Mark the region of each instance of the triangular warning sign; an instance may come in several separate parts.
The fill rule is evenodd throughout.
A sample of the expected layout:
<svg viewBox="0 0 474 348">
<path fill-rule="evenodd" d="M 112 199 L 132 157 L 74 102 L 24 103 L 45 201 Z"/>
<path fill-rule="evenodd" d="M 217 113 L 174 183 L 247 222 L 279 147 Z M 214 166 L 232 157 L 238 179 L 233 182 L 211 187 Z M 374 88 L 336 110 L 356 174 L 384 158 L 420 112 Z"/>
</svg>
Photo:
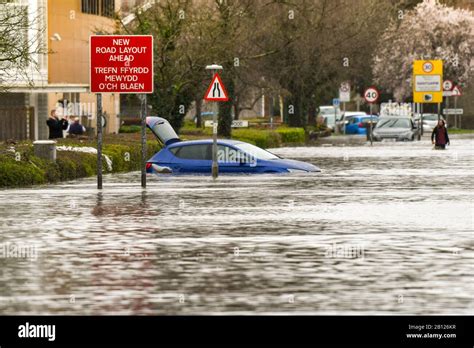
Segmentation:
<svg viewBox="0 0 474 348">
<path fill-rule="evenodd" d="M 460 87 L 458 86 L 454 86 L 454 87 L 451 92 L 452 93 L 451 96 L 462 96 L 462 92 Z"/>
<path fill-rule="evenodd" d="M 204 100 L 209 101 L 228 101 L 228 94 L 226 90 L 218 73 L 216 73 L 213 77 L 212 81 L 206 93 L 205 92 Z"/>
</svg>

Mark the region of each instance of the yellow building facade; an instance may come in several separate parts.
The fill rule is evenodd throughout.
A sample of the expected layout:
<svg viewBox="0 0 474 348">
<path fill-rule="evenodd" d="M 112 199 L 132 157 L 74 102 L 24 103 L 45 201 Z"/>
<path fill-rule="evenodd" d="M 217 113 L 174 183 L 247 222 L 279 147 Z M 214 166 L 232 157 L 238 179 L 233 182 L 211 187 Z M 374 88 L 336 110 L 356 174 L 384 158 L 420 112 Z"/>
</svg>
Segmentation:
<svg viewBox="0 0 474 348">
<path fill-rule="evenodd" d="M 47 139 L 49 134 L 46 121 L 52 109 L 57 109 L 59 114 L 70 117 L 80 117 L 82 123 L 88 130 L 88 134 L 92 136 L 96 130 L 96 95 L 89 92 L 89 37 L 94 34 L 113 34 L 117 28 L 116 15 L 134 17 L 130 13 L 138 6 L 143 6 L 151 2 L 143 0 L 10 0 L 6 3 L 1 3 L 0 11 L 7 11 L 11 8 L 18 8 L 28 14 L 28 29 L 16 33 L 20 42 L 25 39 L 32 44 L 32 66 L 27 66 L 23 75 L 12 70 L 0 76 L 0 140 Z M 102 94 L 102 109 L 106 120 L 105 133 L 117 133 L 120 126 L 120 94 Z"/>
<path fill-rule="evenodd" d="M 50 52 L 48 56 L 48 85 L 80 86 L 89 84 L 89 36 L 96 33 L 113 33 L 116 28 L 116 23 L 112 16 L 120 9 L 121 2 L 116 0 L 48 0 L 48 46 Z M 72 87 L 70 91 L 48 93 L 48 110 L 52 109 L 62 105 L 67 105 L 66 114 L 72 116 L 80 116 L 83 124 L 90 129 L 95 127 L 96 94 L 87 93 L 76 93 Z M 119 127 L 120 99 L 118 94 L 104 94 L 102 100 L 103 111 L 107 121 L 104 131 L 108 133 L 117 133 Z M 64 102 L 58 105 L 58 101 Z"/>
</svg>

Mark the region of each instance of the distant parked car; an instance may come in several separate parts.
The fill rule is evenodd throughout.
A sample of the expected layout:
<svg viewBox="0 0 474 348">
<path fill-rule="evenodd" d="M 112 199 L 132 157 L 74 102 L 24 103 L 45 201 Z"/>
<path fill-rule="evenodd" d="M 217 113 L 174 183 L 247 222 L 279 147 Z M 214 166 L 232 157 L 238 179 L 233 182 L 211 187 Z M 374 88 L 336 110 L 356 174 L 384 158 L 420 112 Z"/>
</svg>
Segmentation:
<svg viewBox="0 0 474 348">
<path fill-rule="evenodd" d="M 418 134 L 418 129 L 415 124 L 411 117 L 380 117 L 376 126 L 373 132 L 373 139 L 376 141 L 388 140 L 401 141 L 413 141 Z"/>
<path fill-rule="evenodd" d="M 339 121 L 342 116 L 341 112 L 339 108 L 340 107 L 328 106 L 320 106 L 319 109 L 318 116 L 322 117 L 326 126 L 333 131 L 336 129 L 336 122 Z"/>
<path fill-rule="evenodd" d="M 367 134 L 367 128 L 370 127 L 370 122 L 372 122 L 372 126 L 374 129 L 378 121 L 378 117 L 374 115 L 370 116 L 371 115 L 367 115 L 359 116 L 361 115 L 357 116 L 352 116 L 349 121 L 345 126 L 345 134 L 358 134 L 363 135 Z"/>
<path fill-rule="evenodd" d="M 423 114 L 423 132 L 431 132 L 438 122 L 438 115 L 433 113 L 429 113 L 427 114 Z M 419 124 L 417 123 L 421 116 L 422 115 L 418 114 L 415 117 L 415 124 Z M 440 116 L 442 120 L 445 120 L 444 118 L 443 116 Z M 445 121 L 445 126 L 448 127 L 448 125 Z"/>
<path fill-rule="evenodd" d="M 346 111 L 342 113 L 341 118 L 337 121 L 336 122 L 336 127 L 339 132 L 344 132 L 344 128 L 350 121 L 354 116 L 364 116 L 368 115 L 364 112 L 358 111 Z"/>
</svg>

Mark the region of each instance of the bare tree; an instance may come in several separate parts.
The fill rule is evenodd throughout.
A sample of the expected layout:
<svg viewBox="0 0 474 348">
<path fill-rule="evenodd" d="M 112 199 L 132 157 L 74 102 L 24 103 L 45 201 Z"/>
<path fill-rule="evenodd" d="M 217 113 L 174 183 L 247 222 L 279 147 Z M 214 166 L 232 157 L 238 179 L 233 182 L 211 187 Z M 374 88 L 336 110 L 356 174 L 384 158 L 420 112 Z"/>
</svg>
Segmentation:
<svg viewBox="0 0 474 348">
<path fill-rule="evenodd" d="M 32 72 L 39 71 L 39 65 L 38 56 L 47 53 L 47 49 L 44 44 L 43 36 L 45 27 L 41 13 L 42 9 L 39 12 L 32 15 L 28 13 L 28 6 L 23 5 L 13 2 L 0 2 L 0 90 L 7 90 L 12 82 L 23 81 L 30 85 L 34 84 Z"/>
</svg>

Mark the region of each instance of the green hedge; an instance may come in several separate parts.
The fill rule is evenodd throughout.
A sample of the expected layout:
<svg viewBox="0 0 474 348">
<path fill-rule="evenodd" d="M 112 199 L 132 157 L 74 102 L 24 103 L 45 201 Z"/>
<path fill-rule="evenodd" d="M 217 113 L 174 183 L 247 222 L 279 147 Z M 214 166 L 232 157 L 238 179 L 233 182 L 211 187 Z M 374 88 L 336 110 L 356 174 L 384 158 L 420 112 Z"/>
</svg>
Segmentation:
<svg viewBox="0 0 474 348">
<path fill-rule="evenodd" d="M 137 133 L 141 132 L 141 126 L 137 125 L 122 125 L 119 129 L 119 133 Z"/>
<path fill-rule="evenodd" d="M 303 128 L 278 128 L 274 130 L 262 129 L 255 129 L 249 128 L 247 129 L 234 129 L 232 132 L 232 138 L 238 140 L 248 142 L 263 148 L 267 148 L 278 147 L 285 144 L 300 143 L 305 143 L 305 132 Z"/>
<path fill-rule="evenodd" d="M 248 128 L 250 129 L 232 129 L 232 139 L 239 140 L 247 142 L 263 148 L 278 147 L 281 142 L 279 134 L 275 132 L 268 130 L 264 130 L 254 129 Z"/>
<path fill-rule="evenodd" d="M 13 152 L 0 155 L 0 187 L 21 187 L 76 179 L 95 175 L 97 168 L 97 156 L 93 154 L 71 151 L 57 151 L 57 159 L 55 163 L 38 158 L 33 155 L 32 144 L 15 149 L 21 155 L 18 162 Z M 112 172 L 120 172 L 138 170 L 140 169 L 141 148 L 140 144 L 129 145 L 105 144 L 103 148 L 103 153 L 112 159 Z M 147 143 L 148 149 L 148 157 L 157 152 L 160 148 L 156 141 Z M 104 172 L 108 171 L 104 161 Z M 84 146 L 90 146 L 90 144 L 80 144 Z"/>
<path fill-rule="evenodd" d="M 291 128 L 281 127 L 276 129 L 276 132 L 280 135 L 281 139 L 281 142 L 285 144 L 298 143 L 304 143 L 306 138 L 305 131 L 303 128 Z"/>
<path fill-rule="evenodd" d="M 287 144 L 298 144 L 305 143 L 306 139 L 305 129 L 301 128 L 280 127 L 275 129 L 255 128 L 238 128 L 232 130 L 232 139 L 244 141 L 258 146 L 264 148 L 278 147 Z M 186 138 L 186 136 L 197 137 L 208 137 L 212 136 L 212 128 L 196 128 L 194 123 L 187 121 L 180 131 L 180 134 Z"/>
<path fill-rule="evenodd" d="M 0 187 L 4 187 L 27 186 L 37 184 L 42 184 L 46 182 L 45 174 L 42 169 L 28 163 L 22 163 L 15 161 L 12 157 L 2 156 L 0 158 Z"/>
</svg>

